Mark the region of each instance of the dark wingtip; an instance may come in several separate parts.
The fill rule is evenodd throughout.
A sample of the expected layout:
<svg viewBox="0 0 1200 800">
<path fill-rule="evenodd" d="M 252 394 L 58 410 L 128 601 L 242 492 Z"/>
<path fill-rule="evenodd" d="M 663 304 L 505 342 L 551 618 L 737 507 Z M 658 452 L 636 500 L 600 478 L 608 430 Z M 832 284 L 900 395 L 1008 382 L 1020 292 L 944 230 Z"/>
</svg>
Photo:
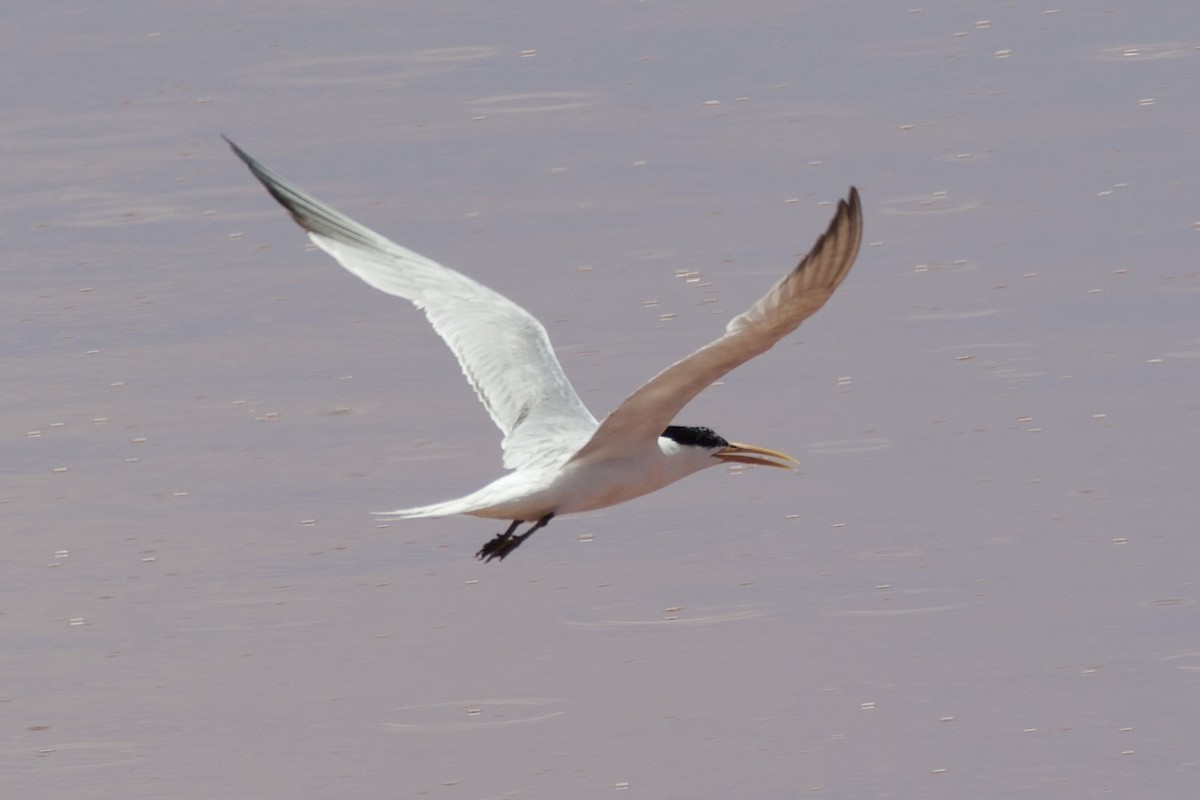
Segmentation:
<svg viewBox="0 0 1200 800">
<path fill-rule="evenodd" d="M 856 221 L 857 227 L 856 239 L 861 239 L 863 222 L 862 217 L 862 210 L 859 192 L 856 186 L 851 185 L 847 195 L 844 200 L 839 201 L 838 213 L 835 218 L 840 217 L 844 214 Z M 857 243 L 855 248 L 857 252 Z"/>
<path fill-rule="evenodd" d="M 241 160 L 253 169 L 257 164 L 256 160 L 243 150 L 231 139 L 223 133 L 219 135 L 229 146 L 234 154 Z"/>
<path fill-rule="evenodd" d="M 861 216 L 861 204 L 859 192 L 856 186 L 852 184 L 845 199 L 839 202 L 839 206 L 846 209 L 856 216 Z"/>
<path fill-rule="evenodd" d="M 345 217 L 310 194 L 271 170 L 251 156 L 222 134 L 222 138 L 229 144 L 234 153 L 249 169 L 274 199 L 282 205 L 296 223 L 308 232 L 340 241 L 368 247 L 378 247 L 385 240 L 376 233 Z"/>
</svg>

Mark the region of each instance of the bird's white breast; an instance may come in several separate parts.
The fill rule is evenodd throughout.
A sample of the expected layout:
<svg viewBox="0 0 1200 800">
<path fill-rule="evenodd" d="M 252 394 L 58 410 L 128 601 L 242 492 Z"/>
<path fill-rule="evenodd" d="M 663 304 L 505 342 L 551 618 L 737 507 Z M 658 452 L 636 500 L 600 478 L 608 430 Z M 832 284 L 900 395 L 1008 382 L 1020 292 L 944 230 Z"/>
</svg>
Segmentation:
<svg viewBox="0 0 1200 800">
<path fill-rule="evenodd" d="M 468 512 L 480 517 L 535 520 L 549 513 L 567 514 L 604 508 L 653 492 L 718 462 L 705 449 L 681 446 L 671 440 L 659 438 L 654 445 L 624 457 L 593 461 L 589 460 L 571 461 L 559 468 L 521 470 L 505 475 L 467 498 L 482 503 L 483 507 Z"/>
</svg>

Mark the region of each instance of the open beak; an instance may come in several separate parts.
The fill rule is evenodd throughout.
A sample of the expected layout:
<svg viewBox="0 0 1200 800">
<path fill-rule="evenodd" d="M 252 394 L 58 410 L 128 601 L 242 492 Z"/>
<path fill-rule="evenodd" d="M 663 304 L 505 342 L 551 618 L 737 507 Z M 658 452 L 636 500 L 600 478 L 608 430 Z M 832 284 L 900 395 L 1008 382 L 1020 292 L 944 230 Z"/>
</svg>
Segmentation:
<svg viewBox="0 0 1200 800">
<path fill-rule="evenodd" d="M 729 443 L 727 446 L 716 452 L 714 456 L 724 462 L 740 463 L 788 469 L 794 469 L 793 465 L 798 463 L 796 459 L 777 451 L 758 446 L 738 443 Z M 765 457 L 778 459 L 778 461 L 769 460 Z"/>
</svg>

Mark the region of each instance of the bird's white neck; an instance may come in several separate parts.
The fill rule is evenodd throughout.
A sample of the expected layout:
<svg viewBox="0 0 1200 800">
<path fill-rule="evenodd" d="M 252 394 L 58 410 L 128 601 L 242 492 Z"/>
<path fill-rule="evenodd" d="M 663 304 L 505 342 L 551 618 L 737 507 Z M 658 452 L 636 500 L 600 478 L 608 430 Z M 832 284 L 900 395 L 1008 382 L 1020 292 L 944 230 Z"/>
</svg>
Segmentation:
<svg viewBox="0 0 1200 800">
<path fill-rule="evenodd" d="M 719 460 L 713 457 L 713 449 L 694 445 L 684 445 L 666 437 L 659 437 L 657 441 L 658 457 L 653 460 L 657 469 L 661 474 L 662 480 L 655 488 L 660 488 L 702 470 L 720 464 Z"/>
</svg>

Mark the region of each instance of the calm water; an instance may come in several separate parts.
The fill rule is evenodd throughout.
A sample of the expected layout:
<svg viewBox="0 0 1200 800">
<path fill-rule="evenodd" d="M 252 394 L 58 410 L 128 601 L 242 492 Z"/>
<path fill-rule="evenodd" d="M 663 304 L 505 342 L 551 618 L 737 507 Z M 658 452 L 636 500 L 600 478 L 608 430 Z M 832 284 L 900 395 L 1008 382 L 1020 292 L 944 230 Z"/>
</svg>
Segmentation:
<svg viewBox="0 0 1200 800">
<path fill-rule="evenodd" d="M 465 3 L 66 3 L 10 10 L 4 32 L 5 153 L 0 519 L 0 764 L 6 796 L 29 798 L 594 798 L 792 798 L 1190 797 L 1200 779 L 1200 629 L 1195 487 L 1200 468 L 1198 300 L 1200 35 L 1191 3 L 902 6 L 779 2 Z M 697 399 L 680 419 L 799 456 L 801 473 L 711 471 L 632 504 L 557 521 L 502 565 L 471 558 L 498 527 L 470 517 L 378 525 L 366 512 L 454 497 L 499 474 L 499 437 L 419 312 L 365 287 L 316 251 L 222 144 L 222 131 L 275 169 L 367 224 L 506 293 L 546 322 L 568 373 L 598 416 L 665 364 L 710 340 L 806 250 L 852 182 L 863 190 L 868 246 L 839 294 L 795 336 Z"/>
</svg>

